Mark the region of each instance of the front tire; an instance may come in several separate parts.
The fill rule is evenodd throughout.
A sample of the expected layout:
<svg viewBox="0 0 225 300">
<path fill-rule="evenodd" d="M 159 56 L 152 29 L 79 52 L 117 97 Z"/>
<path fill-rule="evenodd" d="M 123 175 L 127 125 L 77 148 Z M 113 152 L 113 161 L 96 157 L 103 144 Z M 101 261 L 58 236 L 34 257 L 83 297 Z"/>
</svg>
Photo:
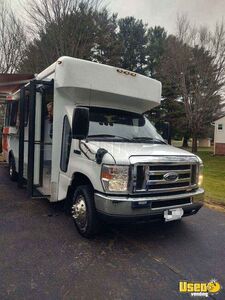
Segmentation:
<svg viewBox="0 0 225 300">
<path fill-rule="evenodd" d="M 12 181 L 16 181 L 17 179 L 17 175 L 15 161 L 12 157 L 9 159 L 9 176 Z"/>
<path fill-rule="evenodd" d="M 90 238 L 97 234 L 99 230 L 99 222 L 97 214 L 94 203 L 94 193 L 92 187 L 88 185 L 83 185 L 76 188 L 72 196 L 72 204 L 71 208 L 72 212 L 72 216 L 76 227 L 78 231 L 82 236 L 86 238 Z"/>
</svg>

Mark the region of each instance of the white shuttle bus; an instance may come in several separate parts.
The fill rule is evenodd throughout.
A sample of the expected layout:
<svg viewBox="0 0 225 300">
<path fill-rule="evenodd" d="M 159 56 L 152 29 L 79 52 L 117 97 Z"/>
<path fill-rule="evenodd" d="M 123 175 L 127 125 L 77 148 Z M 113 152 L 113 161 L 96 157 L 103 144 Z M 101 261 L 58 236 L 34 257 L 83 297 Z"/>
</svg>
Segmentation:
<svg viewBox="0 0 225 300">
<path fill-rule="evenodd" d="M 102 220 L 146 220 L 157 219 L 167 221 L 179 220 L 183 217 L 197 213 L 202 206 L 204 192 L 201 187 L 202 179 L 202 161 L 195 155 L 169 145 L 143 114 L 161 103 L 161 83 L 150 78 L 131 72 L 113 67 L 69 57 L 62 57 L 38 75 L 14 94 L 8 95 L 5 123 L 3 131 L 3 147 L 5 159 L 9 165 L 9 175 L 12 180 L 18 180 L 18 187 L 26 186 L 31 197 L 46 197 L 52 202 L 65 201 L 66 210 L 71 213 L 77 228 L 81 235 L 89 237 L 97 233 Z"/>
</svg>

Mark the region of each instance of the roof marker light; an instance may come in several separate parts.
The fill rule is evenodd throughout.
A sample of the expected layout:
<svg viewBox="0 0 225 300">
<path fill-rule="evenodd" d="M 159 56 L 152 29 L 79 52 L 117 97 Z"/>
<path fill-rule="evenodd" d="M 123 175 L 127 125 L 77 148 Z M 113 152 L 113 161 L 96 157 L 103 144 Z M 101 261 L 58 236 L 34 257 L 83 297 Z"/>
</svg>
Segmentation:
<svg viewBox="0 0 225 300">
<path fill-rule="evenodd" d="M 121 74 L 129 75 L 133 77 L 136 77 L 137 74 L 136 73 L 121 69 L 117 69 L 117 72 Z"/>
</svg>

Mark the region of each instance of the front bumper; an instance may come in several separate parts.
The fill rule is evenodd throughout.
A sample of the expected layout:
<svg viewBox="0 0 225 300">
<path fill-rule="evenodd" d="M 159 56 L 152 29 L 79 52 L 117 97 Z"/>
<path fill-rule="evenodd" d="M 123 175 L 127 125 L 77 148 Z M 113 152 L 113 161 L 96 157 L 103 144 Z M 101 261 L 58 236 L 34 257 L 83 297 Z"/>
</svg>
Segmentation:
<svg viewBox="0 0 225 300">
<path fill-rule="evenodd" d="M 163 216 L 163 212 L 168 209 L 180 207 L 184 209 L 184 216 L 194 214 L 202 207 L 204 198 L 204 189 L 198 188 L 197 190 L 190 192 L 177 195 L 157 196 L 142 196 L 137 197 L 127 196 L 120 196 L 108 195 L 101 193 L 95 192 L 95 203 L 96 209 L 100 214 L 111 217 L 120 218 L 133 218 L 135 219 L 141 217 L 153 218 Z"/>
</svg>

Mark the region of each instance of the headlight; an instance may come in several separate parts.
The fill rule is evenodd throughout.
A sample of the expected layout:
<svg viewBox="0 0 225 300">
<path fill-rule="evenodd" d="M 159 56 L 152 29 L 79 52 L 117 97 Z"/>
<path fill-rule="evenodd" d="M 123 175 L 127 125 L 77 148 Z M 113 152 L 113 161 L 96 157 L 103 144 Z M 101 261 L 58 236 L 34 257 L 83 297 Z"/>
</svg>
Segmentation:
<svg viewBox="0 0 225 300">
<path fill-rule="evenodd" d="M 128 166 L 117 166 L 103 165 L 102 168 L 101 174 L 101 178 L 103 185 L 103 186 L 106 191 L 115 192 L 126 192 L 128 188 L 128 184 L 129 168 Z"/>
<path fill-rule="evenodd" d="M 202 186 L 203 182 L 203 164 L 201 164 L 199 165 L 198 178 L 198 185 L 199 187 Z"/>
</svg>

